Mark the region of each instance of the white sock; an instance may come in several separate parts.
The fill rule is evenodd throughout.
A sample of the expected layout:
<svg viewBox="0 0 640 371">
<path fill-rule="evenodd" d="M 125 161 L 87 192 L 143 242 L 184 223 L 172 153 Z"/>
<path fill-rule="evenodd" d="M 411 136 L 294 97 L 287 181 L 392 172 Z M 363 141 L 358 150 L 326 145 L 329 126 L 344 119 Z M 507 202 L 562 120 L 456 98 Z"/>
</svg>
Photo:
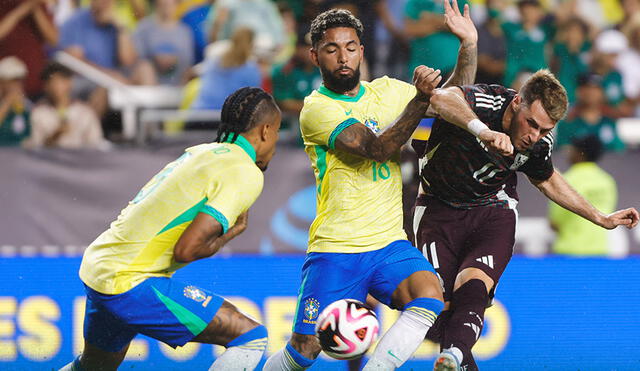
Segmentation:
<svg viewBox="0 0 640 371">
<path fill-rule="evenodd" d="M 436 317 L 428 318 L 413 311 L 404 311 L 395 323 L 383 336 L 377 346 L 372 356 L 363 369 L 363 371 L 371 371 L 394 370 L 399 367 L 410 358 L 424 340 L 426 333 L 433 324 L 433 320 Z"/>
<path fill-rule="evenodd" d="M 260 350 L 252 349 L 245 349 L 240 346 L 228 348 L 212 365 L 209 369 L 209 371 L 218 371 L 245 370 L 249 371 L 254 370 L 260 361 L 264 353 L 264 349 Z"/>
<path fill-rule="evenodd" d="M 300 371 L 305 370 L 313 364 L 314 360 L 304 358 L 304 357 L 297 353 L 293 347 L 288 343 L 287 346 L 281 349 L 268 358 L 264 366 L 263 371 Z"/>
<path fill-rule="evenodd" d="M 292 362 L 291 362 L 285 354 L 284 348 L 278 351 L 268 358 L 264 366 L 263 371 L 299 371 L 306 369 Z"/>
</svg>

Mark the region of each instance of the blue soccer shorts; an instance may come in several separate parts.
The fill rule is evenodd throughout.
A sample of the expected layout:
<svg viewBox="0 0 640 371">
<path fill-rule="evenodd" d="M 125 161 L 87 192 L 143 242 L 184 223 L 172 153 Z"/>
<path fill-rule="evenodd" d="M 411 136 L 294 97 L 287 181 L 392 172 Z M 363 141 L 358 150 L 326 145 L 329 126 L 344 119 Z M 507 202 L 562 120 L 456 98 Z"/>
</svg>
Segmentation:
<svg viewBox="0 0 640 371">
<path fill-rule="evenodd" d="M 105 295 L 95 291 L 85 285 L 86 295 L 86 306 L 84 322 L 84 337 L 92 345 L 109 352 L 119 352 L 138 334 L 143 334 L 163 342 L 173 347 L 181 346 L 190 341 L 203 331 L 216 314 L 225 299 L 207 290 L 166 277 L 154 277 L 147 279 L 127 292 L 116 295 Z"/>
<path fill-rule="evenodd" d="M 293 331 L 300 334 L 315 334 L 315 326 L 318 315 L 326 306 L 338 300 L 350 298 L 365 302 L 368 293 L 387 306 L 392 307 L 391 298 L 394 291 L 402 281 L 417 271 L 428 271 L 435 274 L 433 267 L 415 247 L 408 240 L 398 240 L 379 250 L 360 253 L 321 253 L 313 252 L 308 254 L 302 268 L 302 279 L 293 326 Z"/>
</svg>

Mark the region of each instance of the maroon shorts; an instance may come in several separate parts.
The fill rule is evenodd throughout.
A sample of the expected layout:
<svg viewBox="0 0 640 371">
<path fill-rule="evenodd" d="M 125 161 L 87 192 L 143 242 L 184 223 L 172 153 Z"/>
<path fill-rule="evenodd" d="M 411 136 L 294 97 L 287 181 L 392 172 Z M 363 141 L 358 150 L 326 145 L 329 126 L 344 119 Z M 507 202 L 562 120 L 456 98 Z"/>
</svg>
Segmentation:
<svg viewBox="0 0 640 371">
<path fill-rule="evenodd" d="M 416 206 L 414 214 L 414 230 L 416 238 L 416 246 L 420 249 L 436 270 L 443 288 L 445 301 L 449 301 L 452 295 L 456 277 L 461 270 L 471 267 L 480 269 L 493 279 L 495 284 L 491 294 L 492 298 L 497 284 L 513 253 L 517 215 L 517 210 L 492 207 L 478 207 L 470 209 L 456 209 L 435 198 L 421 195 L 416 201 Z"/>
</svg>

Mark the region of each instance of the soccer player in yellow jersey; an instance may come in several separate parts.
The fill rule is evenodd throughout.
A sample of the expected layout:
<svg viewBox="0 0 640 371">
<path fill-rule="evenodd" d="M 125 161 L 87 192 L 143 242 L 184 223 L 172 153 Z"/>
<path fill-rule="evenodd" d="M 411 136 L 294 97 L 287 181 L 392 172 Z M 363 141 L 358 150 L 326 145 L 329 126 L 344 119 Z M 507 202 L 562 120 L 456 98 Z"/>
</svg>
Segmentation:
<svg viewBox="0 0 640 371">
<path fill-rule="evenodd" d="M 301 370 L 311 366 L 321 350 L 314 329 L 319 311 L 336 300 L 348 298 L 364 301 L 369 293 L 383 304 L 402 311 L 400 317 L 382 338 L 364 370 L 394 370 L 405 362 L 423 341 L 428 330 L 444 306 L 440 284 L 432 266 L 408 240 L 402 226 L 401 183 L 399 152 L 426 113 L 432 92 L 441 80 L 440 72 L 422 65 L 414 70 L 413 85 L 385 77 L 367 83 L 359 81 L 359 68 L 364 52 L 359 39 L 363 31 L 361 22 L 347 11 L 334 9 L 320 14 L 311 24 L 312 58 L 322 73 L 323 85 L 306 98 L 300 117 L 302 137 L 316 177 L 317 189 L 317 215 L 311 226 L 306 260 L 302 268 L 302 280 L 291 339 L 285 347 L 267 360 L 264 370 Z M 472 83 L 475 74 L 477 33 L 466 8 L 464 14 L 445 0 L 445 16 L 447 27 L 462 40 L 456 71 L 446 84 Z"/>
<path fill-rule="evenodd" d="M 263 172 L 274 154 L 281 117 L 280 111 L 272 97 L 259 88 L 242 88 L 227 98 L 222 109 L 220 126 L 216 142 L 188 148 L 180 158 L 169 164 L 147 183 L 105 232 L 85 250 L 79 275 L 85 286 L 87 295 L 84 327 L 85 349 L 77 359 L 62 370 L 115 370 L 121 363 L 133 338 L 139 333 L 155 338 L 173 347 L 181 346 L 192 341 L 226 346 L 227 351 L 212 364 L 211 370 L 253 370 L 261 359 L 267 344 L 266 328 L 238 311 L 233 305 L 208 290 L 171 278 L 173 273 L 192 261 L 212 256 L 226 243 L 245 230 L 247 223 L 247 211 L 262 191 Z"/>
</svg>

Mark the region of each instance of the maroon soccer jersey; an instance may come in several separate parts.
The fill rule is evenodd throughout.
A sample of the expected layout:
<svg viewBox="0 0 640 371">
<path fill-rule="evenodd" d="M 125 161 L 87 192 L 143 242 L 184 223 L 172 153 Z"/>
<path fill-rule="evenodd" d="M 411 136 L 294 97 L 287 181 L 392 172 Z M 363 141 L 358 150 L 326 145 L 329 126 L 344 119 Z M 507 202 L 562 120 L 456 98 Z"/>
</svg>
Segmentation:
<svg viewBox="0 0 640 371">
<path fill-rule="evenodd" d="M 521 171 L 531 178 L 538 180 L 546 180 L 553 174 L 551 155 L 553 136 L 550 132 L 526 152 L 518 152 L 512 158 L 488 151 L 482 143 L 471 133 L 441 119 L 436 119 L 433 125 L 429 140 L 420 162 L 420 178 L 423 188 L 428 195 L 434 196 L 453 207 L 466 209 L 481 206 L 490 206 L 506 208 L 515 208 L 518 199 L 516 188 L 517 180 L 516 171 Z M 517 93 L 513 90 L 497 85 L 476 84 L 460 87 L 468 103 L 479 118 L 494 131 L 503 132 L 502 121 L 507 108 Z"/>
</svg>

